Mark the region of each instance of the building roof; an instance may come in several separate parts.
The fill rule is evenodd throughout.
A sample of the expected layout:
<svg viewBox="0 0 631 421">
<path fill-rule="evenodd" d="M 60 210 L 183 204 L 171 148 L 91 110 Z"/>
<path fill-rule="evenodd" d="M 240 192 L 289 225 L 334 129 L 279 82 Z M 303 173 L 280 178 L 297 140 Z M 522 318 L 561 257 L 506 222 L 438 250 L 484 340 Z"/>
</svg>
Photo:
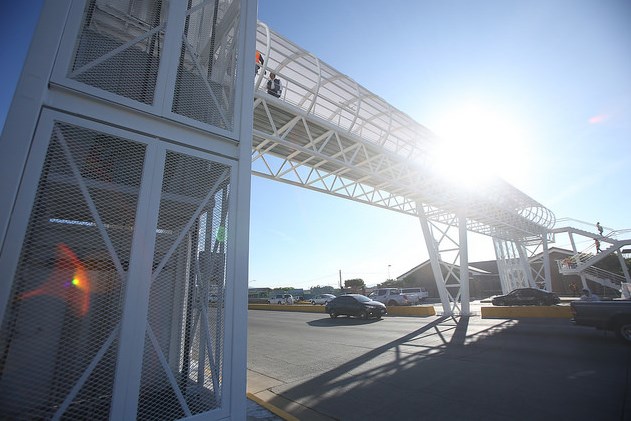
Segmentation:
<svg viewBox="0 0 631 421">
<path fill-rule="evenodd" d="M 474 275 L 494 275 L 498 274 L 497 260 L 488 260 L 486 261 L 469 262 L 469 272 Z M 430 265 L 430 261 L 426 260 L 420 264 L 400 275 L 395 279 L 401 279 L 421 269 L 426 266 Z M 548 255 L 557 254 L 561 254 L 565 256 L 570 256 L 576 254 L 570 250 L 554 247 L 548 249 Z M 541 252 L 533 256 L 530 260 L 535 261 L 541 258 L 543 253 Z"/>
</svg>

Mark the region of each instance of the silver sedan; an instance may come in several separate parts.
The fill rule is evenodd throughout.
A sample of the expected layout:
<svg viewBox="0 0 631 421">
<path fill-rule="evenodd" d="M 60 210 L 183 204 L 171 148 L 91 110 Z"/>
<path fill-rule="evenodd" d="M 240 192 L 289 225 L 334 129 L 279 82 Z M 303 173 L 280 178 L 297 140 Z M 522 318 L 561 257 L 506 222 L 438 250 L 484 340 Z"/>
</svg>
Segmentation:
<svg viewBox="0 0 631 421">
<path fill-rule="evenodd" d="M 322 305 L 327 303 L 335 298 L 336 298 L 336 296 L 331 294 L 320 294 L 322 295 L 318 295 L 311 299 L 311 304 L 315 305 L 317 304 Z"/>
</svg>

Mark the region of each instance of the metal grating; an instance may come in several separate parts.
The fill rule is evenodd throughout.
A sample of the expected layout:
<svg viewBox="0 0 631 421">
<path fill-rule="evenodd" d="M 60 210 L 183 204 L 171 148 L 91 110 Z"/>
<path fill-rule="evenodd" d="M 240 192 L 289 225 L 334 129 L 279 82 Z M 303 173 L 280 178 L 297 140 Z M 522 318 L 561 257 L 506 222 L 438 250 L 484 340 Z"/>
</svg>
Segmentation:
<svg viewBox="0 0 631 421">
<path fill-rule="evenodd" d="M 157 75 L 164 42 L 164 33 L 166 25 L 166 11 L 161 0 L 140 1 L 132 0 L 105 1 L 100 0 L 90 0 L 86 7 L 79 37 L 74 55 L 73 65 L 67 77 L 95 87 L 147 104 L 153 104 Z"/>
<path fill-rule="evenodd" d="M 227 130 L 233 130 L 234 120 L 235 88 L 236 82 L 237 39 L 240 16 L 240 2 L 232 0 L 203 1 L 198 0 L 189 2 L 176 81 L 172 111 L 183 116 Z"/>
<path fill-rule="evenodd" d="M 139 190 L 145 154 L 145 145 L 67 124 L 56 123 L 53 130 L 15 275 L 9 303 L 0 334 L 0 419 L 46 419 L 62 417 L 66 419 L 108 419 L 117 355 L 119 326 Z"/>
<path fill-rule="evenodd" d="M 224 321 L 224 301 L 228 214 L 229 167 L 203 159 L 167 151 L 160 205 L 148 315 L 138 412 L 138 419 L 174 419 L 206 412 L 221 406 Z"/>
</svg>

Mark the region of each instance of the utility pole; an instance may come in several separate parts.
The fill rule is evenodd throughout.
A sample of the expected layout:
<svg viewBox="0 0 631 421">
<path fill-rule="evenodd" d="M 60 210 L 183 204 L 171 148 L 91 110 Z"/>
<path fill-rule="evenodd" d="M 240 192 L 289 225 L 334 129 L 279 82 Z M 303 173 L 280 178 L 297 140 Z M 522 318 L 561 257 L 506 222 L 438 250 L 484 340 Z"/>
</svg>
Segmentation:
<svg viewBox="0 0 631 421">
<path fill-rule="evenodd" d="M 343 289 L 342 282 L 342 277 L 341 270 L 339 270 L 339 286 L 341 291 Z"/>
</svg>

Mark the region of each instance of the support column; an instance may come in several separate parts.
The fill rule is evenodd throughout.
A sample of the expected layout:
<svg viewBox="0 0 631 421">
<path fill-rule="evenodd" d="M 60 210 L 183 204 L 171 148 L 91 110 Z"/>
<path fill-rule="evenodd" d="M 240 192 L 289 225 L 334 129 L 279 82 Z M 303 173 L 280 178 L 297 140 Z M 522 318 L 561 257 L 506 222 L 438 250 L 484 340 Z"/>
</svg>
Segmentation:
<svg viewBox="0 0 631 421">
<path fill-rule="evenodd" d="M 522 281 L 525 277 L 525 281 L 528 286 L 533 288 L 537 288 L 537 286 L 532 275 L 532 273 L 529 262 L 527 251 L 524 245 L 520 242 L 514 241 L 520 261 L 520 269 L 519 269 L 522 273 Z"/>
<path fill-rule="evenodd" d="M 552 292 L 551 276 L 551 271 L 549 254 L 548 243 L 548 237 L 546 232 L 543 236 L 543 262 L 545 282 L 545 288 L 547 292 Z"/>
<path fill-rule="evenodd" d="M 573 256 L 576 257 L 578 254 L 577 248 L 574 239 L 573 234 L 570 232 L 569 236 L 572 247 L 573 252 Z M 582 289 L 588 289 L 586 279 L 582 271 L 578 273 L 581 279 Z M 576 260 L 574 262 L 577 266 L 580 265 L 580 261 Z"/>
<path fill-rule="evenodd" d="M 466 218 L 462 213 L 458 218 L 459 230 L 460 263 L 460 287 L 461 309 L 461 315 L 466 316 L 470 316 L 470 300 L 469 281 L 468 258 L 467 227 Z"/>
<path fill-rule="evenodd" d="M 622 254 L 622 250 L 618 249 L 616 253 L 620 262 L 625 279 L 625 283 L 621 284 L 621 288 L 620 290 L 622 298 L 626 299 L 630 299 L 631 297 L 629 290 L 629 285 L 631 285 L 631 280 L 628 268 L 627 269 L 626 263 Z"/>
</svg>

